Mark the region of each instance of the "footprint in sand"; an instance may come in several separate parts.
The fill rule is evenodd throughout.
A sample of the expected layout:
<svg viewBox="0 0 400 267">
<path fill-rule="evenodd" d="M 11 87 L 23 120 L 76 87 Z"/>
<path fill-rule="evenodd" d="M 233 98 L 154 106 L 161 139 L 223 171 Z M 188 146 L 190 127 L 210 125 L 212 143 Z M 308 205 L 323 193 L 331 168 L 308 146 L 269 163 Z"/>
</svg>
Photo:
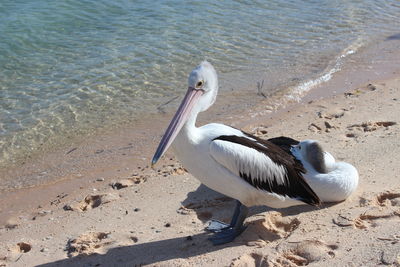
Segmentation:
<svg viewBox="0 0 400 267">
<path fill-rule="evenodd" d="M 86 196 L 83 200 L 77 203 L 68 204 L 64 206 L 64 210 L 70 210 L 85 211 L 98 207 L 103 204 L 113 201 L 119 198 L 119 195 L 114 194 L 110 193 L 106 193 L 108 194 L 90 195 Z"/>
<path fill-rule="evenodd" d="M 263 247 L 268 243 L 281 238 L 285 238 L 289 236 L 293 231 L 297 229 L 301 222 L 296 218 L 283 217 L 282 214 L 276 211 L 272 211 L 265 214 L 264 218 L 251 222 L 248 226 L 246 230 L 241 236 L 239 240 L 244 241 L 248 246 L 252 246 Z"/>
<path fill-rule="evenodd" d="M 133 177 L 129 178 L 122 179 L 118 181 L 110 183 L 110 186 L 114 189 L 118 190 L 129 187 L 133 186 L 133 185 L 142 183 L 146 182 L 149 177 L 148 175 L 134 175 Z"/>
<path fill-rule="evenodd" d="M 400 206 L 400 193 L 397 193 L 388 191 L 380 194 L 377 196 L 376 197 L 376 204 L 380 206 L 386 206 L 384 207 L 395 206 Z"/>
<path fill-rule="evenodd" d="M 373 91 L 377 90 L 377 88 L 376 86 L 372 84 L 369 84 L 363 87 L 359 88 L 358 88 L 354 90 L 351 92 L 344 93 L 345 97 L 349 98 L 350 97 L 358 97 L 363 94 L 369 91 Z"/>
<path fill-rule="evenodd" d="M 286 244 L 287 247 L 283 250 L 280 256 L 278 256 L 275 260 L 277 264 L 276 266 L 303 266 L 321 261 L 324 261 L 334 258 L 336 255 L 334 251 L 339 247 L 336 245 L 329 245 L 322 241 L 318 240 L 307 240 L 292 244 Z"/>
<path fill-rule="evenodd" d="M 300 221 L 296 218 L 283 217 L 282 214 L 276 211 L 270 211 L 272 212 L 268 212 L 264 219 L 262 223 L 267 230 L 274 233 L 283 238 L 283 237 L 287 237 L 296 229 L 297 229 L 300 224 Z"/>
<path fill-rule="evenodd" d="M 250 133 L 258 137 L 267 137 L 268 132 L 267 128 L 269 127 L 262 125 L 255 127 L 254 128 L 250 130 Z"/>
<path fill-rule="evenodd" d="M 5 224 L 5 228 L 10 230 L 13 229 L 17 228 L 19 224 L 20 224 L 18 219 L 16 217 L 12 217 L 8 219 Z"/>
<path fill-rule="evenodd" d="M 358 124 L 354 124 L 347 127 L 348 130 L 352 131 L 357 130 L 355 131 L 370 132 L 375 131 L 381 128 L 385 128 L 386 129 L 391 126 L 395 125 L 398 123 L 391 121 L 380 121 L 376 122 L 365 122 Z"/>
<path fill-rule="evenodd" d="M 239 257 L 235 259 L 231 262 L 230 267 L 263 267 L 272 266 L 268 260 L 267 256 L 257 253 L 249 253 L 251 254 L 246 254 Z"/>
<path fill-rule="evenodd" d="M 109 245 L 113 244 L 115 242 L 108 239 L 110 233 L 100 232 L 92 232 L 80 235 L 79 237 L 68 241 L 67 245 L 67 249 L 68 257 L 72 257 L 80 255 L 90 255 L 96 253 L 104 253 Z"/>
<path fill-rule="evenodd" d="M 314 122 L 309 125 L 308 128 L 311 132 L 316 132 L 320 133 L 325 132 L 330 132 L 333 130 L 338 129 L 341 127 L 335 125 L 335 119 L 338 119 L 344 116 L 350 110 L 343 108 L 339 108 L 341 109 L 323 110 L 322 110 L 316 113 L 319 119 L 323 119 L 323 122 L 319 121 L 320 122 Z"/>
<path fill-rule="evenodd" d="M 318 240 L 307 240 L 292 244 L 284 244 L 285 248 L 277 248 L 280 252 L 276 258 L 268 258 L 268 256 L 260 253 L 252 253 L 243 255 L 233 260 L 230 266 L 233 267 L 257 267 L 261 266 L 290 267 L 303 266 L 321 261 L 327 262 L 326 261 L 335 257 L 336 255 L 334 251 L 338 248 L 336 245 L 330 245 Z"/>
<path fill-rule="evenodd" d="M 349 138 L 354 138 L 358 137 L 361 133 L 366 133 L 378 130 L 380 128 L 388 129 L 388 127 L 398 124 L 396 122 L 388 121 L 382 121 L 378 122 L 366 122 L 358 124 L 355 124 L 347 126 L 347 130 L 350 130 L 344 135 Z"/>
<path fill-rule="evenodd" d="M 20 242 L 15 245 L 17 246 L 14 246 L 11 250 L 12 252 L 17 253 L 26 253 L 30 251 L 31 251 L 32 247 L 31 245 L 25 242 Z"/>
<path fill-rule="evenodd" d="M 388 191 L 377 195 L 374 199 L 370 200 L 364 198 L 363 197 L 361 201 L 362 207 L 365 207 L 362 213 L 357 216 L 354 216 L 353 212 L 348 212 L 343 214 L 339 214 L 338 217 L 333 220 L 333 223 L 341 227 L 352 226 L 359 229 L 365 229 L 371 226 L 377 226 L 377 220 L 384 219 L 391 219 L 400 217 L 400 193 L 392 192 Z"/>
<path fill-rule="evenodd" d="M 361 229 L 365 229 L 371 226 L 374 227 L 378 226 L 377 220 L 384 219 L 388 219 L 393 217 L 397 215 L 393 213 L 393 212 L 385 210 L 380 209 L 377 207 L 372 207 L 371 209 L 367 210 L 354 220 L 354 224 L 355 228 Z"/>
<path fill-rule="evenodd" d="M 173 164 L 169 164 L 171 165 L 163 165 L 163 167 L 161 169 L 157 170 L 158 175 L 165 177 L 172 175 L 182 175 L 187 173 L 187 170 L 181 166 Z"/>
<path fill-rule="evenodd" d="M 16 262 L 24 255 L 22 254 L 29 253 L 32 249 L 32 245 L 26 242 L 20 242 L 16 244 L 8 247 L 8 251 L 11 252 L 6 256 L 4 256 L 0 257 L 0 266 L 9 266 L 5 263 L 10 262 Z"/>
<path fill-rule="evenodd" d="M 373 226 L 377 223 L 373 222 L 380 219 L 392 219 L 400 217 L 400 193 L 388 191 L 380 194 L 370 201 L 371 207 L 368 209 L 357 218 L 355 222 L 359 223 L 355 226 L 358 228 L 365 228 L 369 225 L 367 223 Z"/>
<path fill-rule="evenodd" d="M 339 129 L 339 127 L 334 125 L 333 123 L 326 121 L 324 121 L 323 126 L 319 125 L 315 123 L 311 123 L 308 128 L 311 132 L 316 132 L 321 133 L 323 131 L 328 133 L 335 129 Z"/>
<path fill-rule="evenodd" d="M 329 110 L 325 111 L 321 111 L 317 112 L 317 116 L 321 119 L 329 119 L 327 120 L 337 119 L 343 117 L 348 110 L 349 109 L 341 108 L 339 109 Z"/>
</svg>

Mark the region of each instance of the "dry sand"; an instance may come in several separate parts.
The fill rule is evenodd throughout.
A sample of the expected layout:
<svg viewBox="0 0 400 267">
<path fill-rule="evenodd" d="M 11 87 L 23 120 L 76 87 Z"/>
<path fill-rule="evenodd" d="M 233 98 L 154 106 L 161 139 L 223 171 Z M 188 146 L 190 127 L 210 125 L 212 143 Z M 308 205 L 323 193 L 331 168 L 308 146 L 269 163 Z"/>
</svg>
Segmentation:
<svg viewBox="0 0 400 267">
<path fill-rule="evenodd" d="M 67 192 L 61 186 L 56 187 L 52 199 L 13 218 L 9 218 L 7 225 L 0 229 L 0 266 L 250 266 L 376 266 L 381 265 L 400 266 L 400 176 L 399 172 L 400 152 L 400 77 L 364 85 L 349 92 L 325 99 L 295 105 L 290 109 L 282 110 L 272 118 L 270 114 L 258 117 L 242 129 L 266 138 L 284 135 L 299 139 L 316 139 L 339 160 L 351 163 L 359 169 L 360 183 L 358 190 L 345 202 L 334 204 L 325 204 L 318 208 L 299 206 L 274 211 L 266 207 L 253 207 L 250 211 L 247 230 L 232 243 L 214 247 L 207 239 L 210 235 L 203 230 L 208 220 L 212 218 L 228 221 L 234 206 L 233 200 L 208 189 L 186 172 L 170 154 L 154 171 L 146 166 L 133 170 L 113 171 L 113 161 L 87 178 L 88 183 Z M 43 192 L 51 187 L 46 188 L 35 192 Z"/>
</svg>

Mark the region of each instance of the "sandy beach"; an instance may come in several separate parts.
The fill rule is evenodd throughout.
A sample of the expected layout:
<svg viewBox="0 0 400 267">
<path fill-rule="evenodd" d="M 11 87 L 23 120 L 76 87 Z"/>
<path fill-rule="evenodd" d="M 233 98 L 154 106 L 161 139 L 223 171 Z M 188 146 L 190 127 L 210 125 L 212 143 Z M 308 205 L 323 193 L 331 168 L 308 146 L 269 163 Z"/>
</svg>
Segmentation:
<svg viewBox="0 0 400 267">
<path fill-rule="evenodd" d="M 6 1 L 0 5 L 0 171 L 0 266 L 306 266 L 400 266 L 400 178 L 398 173 L 400 157 L 400 39 L 399 0 L 306 2 L 276 0 L 268 2 L 226 1 L 116 1 L 100 0 L 47 2 L 49 1 Z M 259 206 L 249 207 L 250 212 L 245 221 L 246 230 L 230 244 L 214 246 L 206 229 L 211 219 L 230 222 L 236 201 L 201 184 L 188 170 L 198 174 L 214 163 L 201 158 L 195 161 L 199 166 L 184 166 L 170 148 L 152 167 L 151 160 L 188 87 L 204 87 L 204 97 L 210 96 L 207 86 L 219 91 L 215 104 L 197 117 L 197 126 L 213 123 L 222 123 L 266 139 L 283 136 L 300 140 L 315 139 L 339 161 L 348 162 L 356 167 L 360 178 L 357 190 L 342 203 L 324 203 L 317 207 L 302 205 L 281 209 Z M 216 68 L 218 85 L 204 76 L 195 82 L 187 74 L 204 59 Z M 234 184 L 230 187 L 212 180 L 211 174 L 203 182 L 250 205 Z M 269 186 L 263 181 L 248 181 L 258 168 L 248 168 L 241 160 L 239 173 L 247 182 Z M 289 197 L 298 191 L 291 176 Z M 328 196 L 326 188 L 313 188 L 323 198 Z M 282 189 L 278 181 L 272 184 L 278 191 Z M 329 167 L 312 165 L 323 172 Z M 279 166 L 278 176 L 285 179 Z"/>
<path fill-rule="evenodd" d="M 234 201 L 203 186 L 180 165 L 171 152 L 152 170 L 149 166 L 149 159 L 161 136 L 154 136 L 148 149 L 139 146 L 141 138 L 133 141 L 128 128 L 113 137 L 101 137 L 89 147 L 72 146 L 59 153 L 67 158 L 66 165 L 89 150 L 94 156 L 80 164 L 81 168 L 54 184 L 2 194 L 1 201 L 2 225 L 0 231 L 0 266 L 252 266 L 400 266 L 400 177 L 398 172 L 400 143 L 400 75 L 397 71 L 390 79 L 380 80 L 344 89 L 338 89 L 338 94 L 326 98 L 302 101 L 278 112 L 259 115 L 252 119 L 222 118 L 215 115 L 211 119 L 236 126 L 264 138 L 269 138 L 283 135 L 298 139 L 315 139 L 320 141 L 325 149 L 333 154 L 337 160 L 351 163 L 358 169 L 360 176 L 359 189 L 343 203 L 325 204 L 318 208 L 303 205 L 275 211 L 266 207 L 252 207 L 247 221 L 248 229 L 231 244 L 213 246 L 207 239 L 210 234 L 203 229 L 211 218 L 228 221 L 233 210 Z M 210 121 L 210 117 L 204 116 L 199 123 Z M 158 119 L 166 124 L 168 119 L 166 115 Z"/>
</svg>

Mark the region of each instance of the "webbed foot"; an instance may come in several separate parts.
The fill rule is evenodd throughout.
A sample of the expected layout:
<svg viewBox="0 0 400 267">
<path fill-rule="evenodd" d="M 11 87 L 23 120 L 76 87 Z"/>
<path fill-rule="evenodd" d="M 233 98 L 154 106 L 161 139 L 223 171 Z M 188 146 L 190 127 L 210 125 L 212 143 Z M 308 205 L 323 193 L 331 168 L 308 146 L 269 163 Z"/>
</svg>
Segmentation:
<svg viewBox="0 0 400 267">
<path fill-rule="evenodd" d="M 246 226 L 241 226 L 243 227 L 236 228 L 230 227 L 225 229 L 221 231 L 216 233 L 211 237 L 209 239 L 213 244 L 214 245 L 219 245 L 231 242 L 238 236 L 246 229 Z"/>
<path fill-rule="evenodd" d="M 210 219 L 209 224 L 206 228 L 206 230 L 207 230 L 214 233 L 218 233 L 226 229 L 230 228 L 230 224 L 227 224 L 223 222 L 216 220 L 211 220 Z"/>
<path fill-rule="evenodd" d="M 238 201 L 230 224 L 228 224 L 215 220 L 211 220 L 207 228 L 206 229 L 210 231 L 216 233 L 208 239 L 215 245 L 219 245 L 231 242 L 247 228 L 243 224 L 244 220 L 245 220 L 248 213 L 248 208 Z"/>
</svg>

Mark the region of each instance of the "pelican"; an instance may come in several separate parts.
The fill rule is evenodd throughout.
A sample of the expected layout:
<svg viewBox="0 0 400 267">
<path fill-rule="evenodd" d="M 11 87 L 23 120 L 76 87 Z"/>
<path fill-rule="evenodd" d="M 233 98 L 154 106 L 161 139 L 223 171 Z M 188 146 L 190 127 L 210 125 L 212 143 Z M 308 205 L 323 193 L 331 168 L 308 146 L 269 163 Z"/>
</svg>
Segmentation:
<svg viewBox="0 0 400 267">
<path fill-rule="evenodd" d="M 296 157 L 296 159 L 300 161 L 307 172 L 303 176 L 310 186 L 323 202 L 339 202 L 344 200 L 350 196 L 356 189 L 358 185 L 359 176 L 356 168 L 350 164 L 345 162 L 336 162 L 334 157 L 328 152 L 323 150 L 323 149 L 319 142 L 314 140 L 305 140 L 300 142 L 296 141 L 299 144 L 292 145 L 290 149 L 291 154 Z"/>
<path fill-rule="evenodd" d="M 243 223 L 248 213 L 248 207 L 256 205 L 264 205 L 274 208 L 281 208 L 305 203 L 316 206 L 320 205 L 320 199 L 305 179 L 304 175 L 307 171 L 300 162 L 291 153 L 291 147 L 285 140 L 279 139 L 263 140 L 242 131 L 222 124 L 212 123 L 199 127 L 195 125 L 198 113 L 206 110 L 215 102 L 218 90 L 218 81 L 217 74 L 213 66 L 205 60 L 191 72 L 188 79 L 188 89 L 177 111 L 169 125 L 158 147 L 152 160 L 153 167 L 171 145 L 177 157 L 188 171 L 205 185 L 214 190 L 237 200 L 235 210 L 229 225 L 215 222 L 210 223 L 209 230 L 216 232 L 210 239 L 215 246 L 233 241 L 245 228 Z"/>
</svg>

